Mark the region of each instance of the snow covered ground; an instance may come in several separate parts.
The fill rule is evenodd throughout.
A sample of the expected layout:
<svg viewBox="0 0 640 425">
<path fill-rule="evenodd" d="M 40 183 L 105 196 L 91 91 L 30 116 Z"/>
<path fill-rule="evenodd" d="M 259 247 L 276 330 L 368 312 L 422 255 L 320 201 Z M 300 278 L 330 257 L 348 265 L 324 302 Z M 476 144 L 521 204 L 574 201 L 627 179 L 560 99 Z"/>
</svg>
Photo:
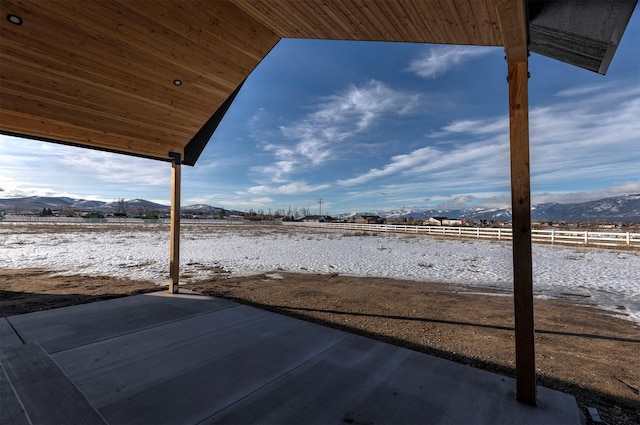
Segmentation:
<svg viewBox="0 0 640 425">
<path fill-rule="evenodd" d="M 384 277 L 430 282 L 435 281 L 478 287 L 479 292 L 488 287 L 510 291 L 512 286 L 511 246 L 509 242 L 473 240 L 439 239 L 434 237 L 387 233 L 375 235 L 351 231 L 278 226 L 183 225 L 181 241 L 181 270 L 185 280 L 205 278 L 221 268 L 233 275 L 280 271 Z M 0 228 L 0 268 L 44 268 L 70 274 L 107 275 L 149 280 L 162 284 L 167 284 L 169 263 L 169 234 L 167 225 L 1 223 Z M 627 315 L 630 319 L 640 323 L 640 252 L 569 247 L 534 244 L 534 291 L 537 297 L 558 298 L 598 305 L 609 310 Z"/>
</svg>

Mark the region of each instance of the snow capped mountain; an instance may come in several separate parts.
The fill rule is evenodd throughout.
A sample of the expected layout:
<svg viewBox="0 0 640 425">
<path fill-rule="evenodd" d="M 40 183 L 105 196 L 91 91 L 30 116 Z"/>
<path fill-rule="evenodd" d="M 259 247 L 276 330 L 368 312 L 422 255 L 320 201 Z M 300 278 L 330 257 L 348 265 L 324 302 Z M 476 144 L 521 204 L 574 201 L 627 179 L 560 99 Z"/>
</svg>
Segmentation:
<svg viewBox="0 0 640 425">
<path fill-rule="evenodd" d="M 536 205 L 532 212 L 532 218 L 539 220 L 589 220 L 612 221 L 640 221 L 640 194 L 629 195 L 602 199 L 598 200 L 575 204 L 544 203 Z"/>
<path fill-rule="evenodd" d="M 44 209 L 59 210 L 72 210 L 86 212 L 99 211 L 105 213 L 125 213 L 129 215 L 145 215 L 150 213 L 159 214 L 168 214 L 170 210 L 169 206 L 142 199 L 120 200 L 109 202 L 81 199 L 75 199 L 67 197 L 43 197 L 34 196 L 26 197 L 0 198 L 0 209 L 10 213 L 21 213 L 33 212 L 38 213 Z M 226 215 L 244 215 L 241 211 L 230 210 L 202 204 L 181 207 L 181 211 L 186 214 L 203 215 L 218 215 L 222 212 Z"/>
<path fill-rule="evenodd" d="M 467 209 L 443 209 L 407 210 L 379 212 L 375 214 L 369 213 L 351 213 L 350 216 L 361 215 L 378 215 L 387 219 L 398 220 L 408 219 L 425 220 L 431 217 L 444 217 L 461 219 L 488 220 L 511 220 L 511 211 L 508 209 L 501 209 L 469 208 Z"/>
<path fill-rule="evenodd" d="M 211 215 L 215 216 L 226 215 L 241 215 L 245 214 L 239 211 L 231 210 L 227 210 L 220 207 L 216 207 L 204 204 L 193 204 L 195 205 L 183 206 L 181 209 L 183 214 L 204 215 Z"/>
<path fill-rule="evenodd" d="M 101 207 L 105 203 L 100 201 L 80 199 L 76 199 L 65 197 L 47 197 L 31 196 L 33 197 L 11 198 L 0 199 L 0 208 L 11 211 L 16 209 L 25 211 L 40 210 L 44 208 L 55 209 L 65 208 L 72 209 L 91 209 Z"/>
<path fill-rule="evenodd" d="M 141 199 L 133 199 L 129 200 L 125 200 L 124 205 L 125 209 L 131 211 L 135 211 L 141 209 L 157 211 L 159 213 L 163 213 L 168 212 L 170 208 L 169 206 L 156 203 L 147 200 Z M 120 205 L 123 201 L 112 201 L 114 202 L 103 203 L 105 202 L 99 203 L 102 205 L 97 205 L 92 208 L 108 211 L 122 209 Z"/>
<path fill-rule="evenodd" d="M 617 221 L 640 222 L 640 193 L 630 195 L 608 198 L 576 204 L 544 203 L 538 204 L 532 207 L 532 220 L 539 221 Z M 469 208 L 467 209 L 408 209 L 358 213 L 354 212 L 347 215 L 339 215 L 343 217 L 361 215 L 378 215 L 387 219 L 401 220 L 408 219 L 424 220 L 433 217 L 444 217 L 471 220 L 511 220 L 511 209 L 483 208 Z"/>
<path fill-rule="evenodd" d="M 601 221 L 614 222 L 619 221 L 640 222 L 640 194 L 630 194 L 630 195 L 614 197 L 574 204 L 543 203 L 532 206 L 532 221 Z M 481 208 L 477 207 L 464 209 L 416 209 L 376 210 L 338 214 L 334 216 L 344 219 L 362 215 L 378 216 L 389 219 L 400 220 L 406 219 L 425 220 L 431 217 L 444 217 L 471 220 L 511 220 L 511 209 Z M 36 212 L 46 208 L 54 210 L 68 209 L 86 211 L 118 212 L 122 207 L 118 201 L 109 202 L 61 197 L 40 197 L 34 196 L 19 198 L 0 198 L 0 209 L 9 212 Z M 141 199 L 126 200 L 126 211 L 133 213 L 144 210 L 164 214 L 169 212 L 169 206 Z M 224 208 L 200 204 L 181 207 L 182 213 L 198 215 L 220 215 Z M 223 210 L 227 215 L 245 215 L 241 211 Z"/>
</svg>

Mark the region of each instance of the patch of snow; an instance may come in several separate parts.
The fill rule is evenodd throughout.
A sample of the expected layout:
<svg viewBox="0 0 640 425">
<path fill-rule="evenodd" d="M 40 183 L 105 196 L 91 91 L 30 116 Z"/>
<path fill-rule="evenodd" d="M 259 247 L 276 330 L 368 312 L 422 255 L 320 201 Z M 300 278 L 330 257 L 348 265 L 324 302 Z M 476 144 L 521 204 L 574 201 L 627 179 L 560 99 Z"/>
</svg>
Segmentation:
<svg viewBox="0 0 640 425">
<path fill-rule="evenodd" d="M 277 271 L 394 278 L 428 282 L 441 282 L 480 288 L 495 288 L 511 292 L 513 278 L 511 245 L 507 242 L 476 240 L 441 239 L 427 236 L 385 233 L 374 235 L 338 230 L 272 226 L 193 225 L 182 227 L 181 248 L 181 271 L 189 280 L 205 279 L 215 270 L 222 268 L 233 276 L 273 272 Z M 102 224 L 70 226 L 64 233 L 55 233 L 55 224 L 51 225 L 51 232 L 29 231 L 29 224 L 0 226 L 0 268 L 43 268 L 70 274 L 105 275 L 153 281 L 159 284 L 167 284 L 169 267 L 169 233 L 166 227 L 132 228 L 128 230 L 109 231 L 106 223 L 104 231 L 94 232 L 85 230 Z M 640 252 L 595 249 L 533 244 L 533 278 L 536 297 L 565 299 L 572 302 L 596 304 L 640 324 Z"/>
</svg>

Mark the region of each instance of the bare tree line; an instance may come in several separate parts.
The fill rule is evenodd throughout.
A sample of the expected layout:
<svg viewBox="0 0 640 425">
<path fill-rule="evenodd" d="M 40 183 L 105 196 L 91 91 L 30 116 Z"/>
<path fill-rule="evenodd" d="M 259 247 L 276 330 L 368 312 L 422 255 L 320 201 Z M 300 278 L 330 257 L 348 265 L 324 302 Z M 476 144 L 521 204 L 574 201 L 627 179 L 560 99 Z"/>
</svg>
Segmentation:
<svg viewBox="0 0 640 425">
<path fill-rule="evenodd" d="M 285 210 L 284 208 L 272 210 L 271 207 L 265 211 L 264 209 L 260 209 L 256 210 L 252 209 L 245 210 L 244 218 L 248 220 L 257 221 L 269 221 L 279 219 L 292 220 L 296 218 L 312 215 L 311 209 L 306 207 L 300 208 L 301 209 L 289 207 Z"/>
</svg>

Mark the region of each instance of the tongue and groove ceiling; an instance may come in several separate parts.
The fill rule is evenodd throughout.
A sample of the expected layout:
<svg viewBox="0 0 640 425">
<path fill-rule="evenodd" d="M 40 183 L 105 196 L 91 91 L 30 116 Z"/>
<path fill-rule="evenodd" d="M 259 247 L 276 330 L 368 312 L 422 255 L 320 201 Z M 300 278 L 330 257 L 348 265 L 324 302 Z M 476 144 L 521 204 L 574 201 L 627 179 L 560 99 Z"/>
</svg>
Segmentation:
<svg viewBox="0 0 640 425">
<path fill-rule="evenodd" d="M 246 78 L 281 38 L 357 40 L 495 46 L 504 46 L 510 40 L 503 40 L 497 9 L 517 0 L 400 0 L 396 1 L 344 0 L 110 1 L 24 1 L 2 0 L 0 32 L 0 133 L 170 161 L 174 152 L 181 155 L 185 164 L 194 164 Z M 530 50 L 601 73 L 606 71 L 637 1 L 575 0 L 525 3 L 529 18 L 506 15 L 516 28 L 524 18 L 529 34 Z"/>
</svg>

